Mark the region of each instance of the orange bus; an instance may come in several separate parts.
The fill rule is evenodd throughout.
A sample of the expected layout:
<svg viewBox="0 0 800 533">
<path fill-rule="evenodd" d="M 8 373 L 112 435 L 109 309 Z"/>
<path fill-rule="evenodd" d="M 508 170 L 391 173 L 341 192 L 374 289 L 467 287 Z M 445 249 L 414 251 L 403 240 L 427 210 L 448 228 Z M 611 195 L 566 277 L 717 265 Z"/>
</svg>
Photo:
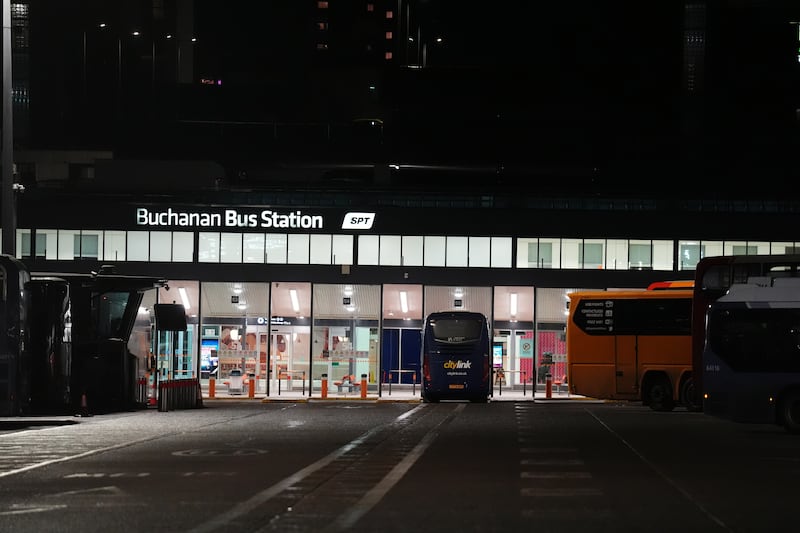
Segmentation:
<svg viewBox="0 0 800 533">
<path fill-rule="evenodd" d="M 569 294 L 569 315 L 566 327 L 567 373 L 569 392 L 596 398 L 641 401 L 656 411 L 670 411 L 678 404 L 684 404 L 692 371 L 692 340 L 691 331 L 692 289 L 662 290 L 582 291 Z"/>
</svg>

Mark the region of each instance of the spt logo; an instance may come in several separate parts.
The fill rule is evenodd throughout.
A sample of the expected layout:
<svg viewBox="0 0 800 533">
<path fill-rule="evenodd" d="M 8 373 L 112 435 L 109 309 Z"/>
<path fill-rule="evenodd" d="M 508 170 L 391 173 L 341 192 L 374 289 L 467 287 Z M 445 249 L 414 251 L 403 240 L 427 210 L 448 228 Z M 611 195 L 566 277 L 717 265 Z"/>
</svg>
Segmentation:
<svg viewBox="0 0 800 533">
<path fill-rule="evenodd" d="M 375 218 L 375 213 L 361 212 L 348 212 L 344 217 L 342 224 L 342 229 L 371 229 Z"/>
</svg>

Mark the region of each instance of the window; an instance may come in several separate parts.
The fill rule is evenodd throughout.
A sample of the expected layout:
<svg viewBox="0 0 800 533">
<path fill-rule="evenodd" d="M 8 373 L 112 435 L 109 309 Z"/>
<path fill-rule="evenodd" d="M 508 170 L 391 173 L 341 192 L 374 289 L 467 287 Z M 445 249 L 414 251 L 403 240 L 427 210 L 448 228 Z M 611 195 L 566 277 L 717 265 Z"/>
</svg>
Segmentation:
<svg viewBox="0 0 800 533">
<path fill-rule="evenodd" d="M 149 232 L 145 231 L 129 231 L 127 234 L 127 261 L 149 261 Z"/>
<path fill-rule="evenodd" d="M 202 263 L 218 263 L 220 259 L 219 255 L 220 239 L 220 234 L 217 232 L 200 232 L 198 235 L 198 261 Z"/>
<path fill-rule="evenodd" d="M 126 232 L 122 231 L 104 231 L 104 248 L 103 259 L 109 261 L 126 261 Z"/>
<path fill-rule="evenodd" d="M 652 270 L 652 248 L 650 242 L 636 242 L 632 241 L 629 245 L 629 256 L 630 260 L 629 265 L 630 269 L 635 270 Z"/>
<path fill-rule="evenodd" d="M 194 234 L 191 232 L 174 232 L 172 235 L 172 262 L 194 262 Z"/>
<path fill-rule="evenodd" d="M 272 264 L 287 264 L 287 259 L 288 237 L 286 234 L 265 234 L 265 248 L 266 262 Z"/>
<path fill-rule="evenodd" d="M 343 265 L 353 265 L 353 236 L 349 235 L 333 235 L 332 240 L 332 247 L 333 263 Z"/>
<path fill-rule="evenodd" d="M 432 267 L 435 266 L 441 267 L 445 266 L 446 237 L 441 236 L 424 236 L 424 266 Z"/>
<path fill-rule="evenodd" d="M 491 264 L 491 244 L 492 242 L 490 237 L 469 237 L 468 250 L 468 261 L 470 267 L 489 267 Z"/>
<path fill-rule="evenodd" d="M 464 267 L 468 266 L 468 237 L 463 237 L 452 236 L 447 238 L 446 243 L 446 267 Z"/>
<path fill-rule="evenodd" d="M 593 269 L 602 268 L 604 264 L 603 255 L 604 241 L 592 242 L 585 241 L 579 251 L 579 264 L 586 269 Z"/>
<path fill-rule="evenodd" d="M 317 235 L 315 234 L 310 236 L 310 264 L 332 264 L 332 252 L 331 235 Z"/>
<path fill-rule="evenodd" d="M 299 234 L 288 234 L 287 261 L 290 264 L 309 264 L 309 235 Z"/>
<path fill-rule="evenodd" d="M 265 243 L 264 234 L 245 234 L 243 237 L 243 262 L 248 263 L 263 263 L 265 258 Z"/>
<path fill-rule="evenodd" d="M 379 237 L 376 235 L 360 235 L 358 239 L 358 265 L 379 265 Z"/>
<path fill-rule="evenodd" d="M 397 236 L 381 235 L 379 243 L 380 249 L 380 265 L 389 266 L 400 266 L 402 263 L 401 259 L 402 255 L 401 244 L 401 237 Z"/>
<path fill-rule="evenodd" d="M 156 262 L 170 262 L 172 259 L 172 236 L 171 232 L 165 231 L 154 231 L 150 233 L 150 252 L 149 260 Z"/>
<path fill-rule="evenodd" d="M 694 270 L 701 257 L 703 257 L 703 247 L 699 241 L 679 241 L 679 257 L 678 270 Z"/>
<path fill-rule="evenodd" d="M 512 239 L 509 237 L 491 237 L 491 266 L 495 268 L 511 268 L 512 264 Z"/>
<path fill-rule="evenodd" d="M 317 3 L 318 10 L 319 9 L 326 9 L 330 6 L 329 5 L 328 1 L 324 0 L 319 0 Z"/>
<path fill-rule="evenodd" d="M 222 233 L 220 243 L 220 262 L 225 263 L 242 263 L 242 233 Z"/>
<path fill-rule="evenodd" d="M 386 40 L 390 40 L 393 39 L 393 32 L 391 31 L 386 31 L 385 34 L 385 38 Z"/>
<path fill-rule="evenodd" d="M 423 264 L 424 238 L 421 236 L 402 236 L 402 265 L 409 266 L 422 266 Z"/>
</svg>

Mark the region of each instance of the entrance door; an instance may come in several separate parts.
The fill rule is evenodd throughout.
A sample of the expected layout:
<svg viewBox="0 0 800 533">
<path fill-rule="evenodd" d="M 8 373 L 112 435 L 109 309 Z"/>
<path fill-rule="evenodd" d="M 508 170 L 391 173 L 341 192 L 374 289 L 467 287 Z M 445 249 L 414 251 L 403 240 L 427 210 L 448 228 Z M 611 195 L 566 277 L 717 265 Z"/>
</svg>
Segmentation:
<svg viewBox="0 0 800 533">
<path fill-rule="evenodd" d="M 282 388 L 289 386 L 291 379 L 291 371 L 293 371 L 292 358 L 292 353 L 291 330 L 273 329 L 271 333 L 270 365 L 272 380 L 282 380 Z"/>
<path fill-rule="evenodd" d="M 383 332 L 383 341 L 381 353 L 381 367 L 384 374 L 384 382 L 388 382 L 391 373 L 391 383 L 400 383 L 411 384 L 420 382 L 420 373 L 421 329 L 385 328 Z"/>
</svg>

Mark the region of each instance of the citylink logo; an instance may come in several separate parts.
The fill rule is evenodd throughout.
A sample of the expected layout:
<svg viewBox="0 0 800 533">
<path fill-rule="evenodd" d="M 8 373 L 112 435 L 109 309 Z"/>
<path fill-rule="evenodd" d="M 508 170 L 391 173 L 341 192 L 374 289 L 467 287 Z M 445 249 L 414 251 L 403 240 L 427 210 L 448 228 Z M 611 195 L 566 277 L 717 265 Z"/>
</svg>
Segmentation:
<svg viewBox="0 0 800 533">
<path fill-rule="evenodd" d="M 459 360 L 457 361 L 449 360 L 443 363 L 443 367 L 446 369 L 470 369 L 471 367 L 472 361 L 465 361 Z"/>
<path fill-rule="evenodd" d="M 349 212 L 344 215 L 342 225 L 342 229 L 371 229 L 376 215 L 375 213 L 365 212 Z"/>
</svg>

